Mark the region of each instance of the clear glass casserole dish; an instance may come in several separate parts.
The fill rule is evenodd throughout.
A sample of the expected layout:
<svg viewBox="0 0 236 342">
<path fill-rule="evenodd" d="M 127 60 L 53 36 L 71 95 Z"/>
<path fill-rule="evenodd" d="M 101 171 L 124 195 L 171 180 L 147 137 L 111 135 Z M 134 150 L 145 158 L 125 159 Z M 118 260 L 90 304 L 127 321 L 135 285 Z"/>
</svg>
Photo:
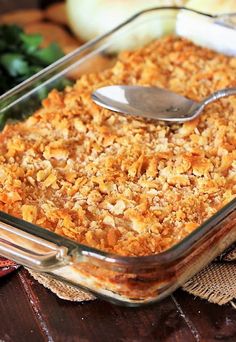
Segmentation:
<svg viewBox="0 0 236 342">
<path fill-rule="evenodd" d="M 0 211 L 0 254 L 36 271 L 48 273 L 61 280 L 89 291 L 112 302 L 134 306 L 154 302 L 160 300 L 172 292 L 202 268 L 236 240 L 236 199 L 234 199 L 180 242 L 164 252 L 155 255 L 135 257 L 128 257 L 115 255 L 82 245 L 35 225 Z M 0 110 L 7 120 L 9 113 L 17 118 L 20 113 L 26 116 L 32 113 L 39 105 L 39 100 L 45 97 L 50 89 L 57 88 L 83 74 L 104 69 L 115 61 L 117 51 L 127 49 L 124 37 L 131 36 L 135 45 L 128 48 L 141 46 L 145 34 L 145 42 L 170 33 L 174 33 L 176 29 L 176 17 L 179 11 L 200 17 L 204 20 L 216 21 L 219 29 L 222 34 L 226 28 L 230 30 L 230 34 L 236 37 L 236 32 L 233 28 L 232 16 L 215 17 L 181 8 L 156 8 L 141 12 L 110 32 L 86 44 L 22 84 L 1 97 Z M 150 35 L 145 28 L 152 21 L 154 32 Z"/>
</svg>

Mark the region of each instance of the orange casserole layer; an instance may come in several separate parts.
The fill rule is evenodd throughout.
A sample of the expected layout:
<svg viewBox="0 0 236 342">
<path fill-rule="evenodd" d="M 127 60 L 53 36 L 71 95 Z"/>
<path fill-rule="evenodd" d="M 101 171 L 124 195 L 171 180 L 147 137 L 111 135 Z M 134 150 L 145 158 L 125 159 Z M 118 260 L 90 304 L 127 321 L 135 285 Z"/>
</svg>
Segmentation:
<svg viewBox="0 0 236 342">
<path fill-rule="evenodd" d="M 129 84 L 150 85 L 166 88 L 195 100 L 201 100 L 217 89 L 236 85 L 236 58 L 227 57 L 197 46 L 186 40 L 168 36 L 134 52 L 125 52 L 120 55 L 115 66 L 103 72 L 81 76 L 73 87 L 67 87 L 64 92 L 52 91 L 37 112 L 24 122 L 6 126 L 0 137 L 0 209 L 82 243 L 99 249 L 124 255 L 149 255 L 165 250 L 182 239 L 236 196 L 236 97 L 225 98 L 208 106 L 199 118 L 188 123 L 167 125 L 160 122 L 148 123 L 129 117 L 123 117 L 108 110 L 102 109 L 92 102 L 90 95 L 93 90 L 104 85 L 119 84 Z"/>
</svg>

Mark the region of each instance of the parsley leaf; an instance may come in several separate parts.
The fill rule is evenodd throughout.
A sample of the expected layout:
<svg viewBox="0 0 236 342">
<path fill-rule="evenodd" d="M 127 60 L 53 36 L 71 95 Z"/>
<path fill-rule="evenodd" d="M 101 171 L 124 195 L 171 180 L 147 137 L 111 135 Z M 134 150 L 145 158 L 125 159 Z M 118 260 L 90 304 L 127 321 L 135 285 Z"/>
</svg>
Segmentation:
<svg viewBox="0 0 236 342">
<path fill-rule="evenodd" d="M 28 35 L 21 28 L 15 25 L 4 25 L 6 24 L 0 26 L 0 95 L 28 78 L 38 72 L 64 55 L 58 44 L 54 43 L 45 48 L 41 48 L 40 46 L 44 38 L 39 34 Z M 0 107 L 0 131 L 3 127 L 8 119 L 14 120 L 24 118 L 30 115 L 40 105 L 40 101 L 47 96 L 49 89 L 48 87 L 43 87 L 27 102 L 27 106 L 23 103 L 13 107 L 11 109 L 7 109 L 6 103 L 1 102 Z M 61 79 L 54 84 L 56 88 L 61 89 L 71 82 L 66 79 Z M 6 111 L 4 109 L 6 105 Z"/>
<path fill-rule="evenodd" d="M 3 67 L 9 74 L 9 75 L 14 77 L 15 76 L 24 75 L 28 70 L 28 63 L 24 60 L 24 56 L 20 54 L 16 53 L 5 53 L 0 56 L 0 62 Z"/>
<path fill-rule="evenodd" d="M 42 36 L 40 34 L 28 35 L 24 33 L 20 33 L 20 38 L 23 44 L 23 48 L 27 53 L 31 53 L 37 50 L 42 42 L 43 40 Z"/>
<path fill-rule="evenodd" d="M 32 54 L 38 61 L 40 63 L 45 66 L 46 66 L 52 63 L 56 60 L 60 58 L 64 55 L 60 48 L 59 47 L 56 43 L 51 43 L 49 46 L 43 49 L 40 49 L 36 51 Z"/>
<path fill-rule="evenodd" d="M 0 95 L 21 82 L 55 61 L 64 55 L 57 43 L 53 43 L 45 48 L 41 48 L 40 46 L 44 38 L 39 34 L 32 34 L 34 35 L 27 34 L 19 27 L 15 25 L 4 25 L 0 25 L 0 74 L 1 78 L 0 83 Z"/>
</svg>

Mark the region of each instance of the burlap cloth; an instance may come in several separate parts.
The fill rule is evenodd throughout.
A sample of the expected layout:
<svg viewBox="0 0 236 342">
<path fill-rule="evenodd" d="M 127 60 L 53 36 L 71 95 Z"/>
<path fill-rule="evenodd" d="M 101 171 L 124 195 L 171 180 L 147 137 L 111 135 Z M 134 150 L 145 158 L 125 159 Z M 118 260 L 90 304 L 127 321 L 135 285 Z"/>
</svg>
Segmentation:
<svg viewBox="0 0 236 342">
<path fill-rule="evenodd" d="M 231 302 L 234 307 L 235 305 L 233 301 L 236 297 L 236 243 L 234 245 L 209 265 L 184 284 L 183 289 L 192 294 L 208 300 L 209 302 L 216 303 L 220 305 Z M 31 270 L 28 270 L 33 277 L 35 279 L 44 286 L 49 289 L 59 297 L 66 300 L 73 301 L 82 301 L 95 300 L 94 296 L 67 284 L 55 279 L 48 274 L 35 272 Z"/>
</svg>

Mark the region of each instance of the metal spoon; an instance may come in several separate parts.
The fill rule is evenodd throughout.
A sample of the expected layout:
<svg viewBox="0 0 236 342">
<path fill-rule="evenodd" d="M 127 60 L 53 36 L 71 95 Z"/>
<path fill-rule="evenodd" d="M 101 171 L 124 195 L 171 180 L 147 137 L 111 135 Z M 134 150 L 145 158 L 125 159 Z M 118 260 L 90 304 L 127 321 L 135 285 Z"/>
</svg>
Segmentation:
<svg viewBox="0 0 236 342">
<path fill-rule="evenodd" d="M 127 114 L 136 116 L 140 116 L 145 118 L 159 120 L 175 122 L 183 122 L 191 120 L 197 117 L 208 104 L 219 99 L 220 98 L 232 95 L 236 95 L 236 88 L 226 88 L 215 92 L 200 102 L 196 102 L 170 91 L 160 88 L 155 87 L 131 86 L 116 85 L 114 86 L 109 86 L 98 89 L 92 94 L 92 98 L 95 103 L 101 106 L 122 114 Z"/>
</svg>

